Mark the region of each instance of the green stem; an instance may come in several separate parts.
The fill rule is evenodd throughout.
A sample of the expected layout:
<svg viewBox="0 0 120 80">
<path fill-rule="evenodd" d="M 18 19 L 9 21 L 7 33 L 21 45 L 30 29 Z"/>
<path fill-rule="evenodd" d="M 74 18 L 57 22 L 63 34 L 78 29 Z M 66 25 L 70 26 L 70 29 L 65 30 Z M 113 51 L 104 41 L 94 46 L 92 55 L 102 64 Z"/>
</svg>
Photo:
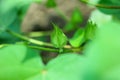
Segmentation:
<svg viewBox="0 0 120 80">
<path fill-rule="evenodd" d="M 46 46 L 53 47 L 53 45 L 52 44 L 40 41 L 30 38 L 23 36 L 14 32 L 10 30 L 6 30 L 8 33 L 21 39 L 29 42 L 34 44 L 42 46 Z"/>
<path fill-rule="evenodd" d="M 59 49 L 54 49 L 54 46 L 51 44 L 46 42 L 40 41 L 30 38 L 29 38 L 25 36 L 23 36 L 14 32 L 10 30 L 6 30 L 8 33 L 23 40 L 27 41 L 34 44 L 42 46 L 53 47 L 53 48 L 40 47 L 34 46 L 29 46 L 29 47 L 42 50 L 46 51 L 55 52 L 59 52 Z M 81 48 L 73 48 L 69 45 L 65 45 L 64 48 L 65 51 L 63 52 L 80 52 L 81 50 Z"/>
<path fill-rule="evenodd" d="M 120 9 L 120 6 L 112 6 L 100 4 L 95 4 L 91 3 L 86 0 L 79 0 L 82 2 L 86 4 L 92 5 L 96 7 L 104 8 L 109 9 Z"/>
<path fill-rule="evenodd" d="M 43 47 L 34 46 L 30 46 L 26 45 L 29 47 L 35 49 L 43 50 L 44 51 L 55 52 L 59 52 L 59 50 L 58 49 L 54 49 Z"/>
</svg>

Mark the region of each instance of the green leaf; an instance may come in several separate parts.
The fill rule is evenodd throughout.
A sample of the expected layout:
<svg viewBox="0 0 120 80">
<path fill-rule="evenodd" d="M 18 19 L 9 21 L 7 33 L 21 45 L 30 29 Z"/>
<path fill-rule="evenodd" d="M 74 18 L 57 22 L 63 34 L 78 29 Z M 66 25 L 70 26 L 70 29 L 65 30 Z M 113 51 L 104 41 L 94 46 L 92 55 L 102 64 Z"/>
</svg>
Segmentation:
<svg viewBox="0 0 120 80">
<path fill-rule="evenodd" d="M 103 80 L 120 80 L 120 75 L 119 77 L 120 71 L 120 66 L 117 66 L 112 69 L 106 72 L 103 77 Z"/>
<path fill-rule="evenodd" d="M 110 15 L 119 14 L 120 12 L 120 10 L 118 9 L 110 9 L 102 8 L 98 8 L 100 11 L 106 14 L 112 14 Z M 113 3 L 112 0 L 100 0 L 99 3 L 100 4 L 102 4 L 108 6 L 120 6 L 120 4 Z"/>
<path fill-rule="evenodd" d="M 68 40 L 64 33 L 62 31 L 57 25 L 53 24 L 54 28 L 54 30 L 51 35 L 51 41 L 56 48 L 61 48 L 65 45 L 67 44 L 67 40 Z"/>
<path fill-rule="evenodd" d="M 44 67 L 44 66 L 39 56 L 39 54 L 37 54 L 35 50 L 25 47 L 27 46 L 21 45 L 11 45 L 7 46 L 4 46 L 0 48 L 0 80 L 74 80 L 78 80 L 82 77 L 80 77 L 81 72 L 79 70 L 83 69 L 81 68 L 83 64 L 84 58 L 77 54 L 71 54 L 73 53 L 59 55 L 59 56 L 51 61 Z"/>
<path fill-rule="evenodd" d="M 40 55 L 36 53 L 36 51 L 23 45 L 11 45 L 4 47 L 0 48 L 0 80 L 24 80 L 39 73 L 42 69 L 44 66 L 39 56 Z"/>
<path fill-rule="evenodd" d="M 95 35 L 96 28 L 97 28 L 96 24 L 92 23 L 94 22 L 89 21 L 86 26 L 85 31 L 85 35 L 87 40 L 92 40 Z"/>
<path fill-rule="evenodd" d="M 82 22 L 83 20 L 83 18 L 81 13 L 79 9 L 77 8 L 75 8 L 73 12 L 71 17 L 71 21 L 73 24 L 77 24 Z"/>
<path fill-rule="evenodd" d="M 0 44 L 6 43 L 4 44 L 9 43 L 15 43 L 16 41 L 20 41 L 18 38 L 13 36 L 14 35 L 9 34 L 5 31 L 3 31 L 0 35 Z M 20 22 L 17 18 L 16 21 L 12 23 L 12 24 L 8 26 L 8 30 L 9 29 L 17 33 L 20 33 L 20 26 L 19 28 L 20 24 Z"/>
<path fill-rule="evenodd" d="M 46 5 L 48 8 L 53 8 L 57 6 L 56 2 L 54 1 L 56 0 L 47 0 Z"/>
<path fill-rule="evenodd" d="M 85 33 L 84 29 L 81 29 L 81 28 L 77 30 L 74 35 L 69 41 L 72 46 L 75 47 L 79 47 L 85 40 Z"/>
<path fill-rule="evenodd" d="M 83 57 L 79 56 L 81 55 L 69 53 L 68 54 L 64 54 L 60 55 L 56 58 L 49 62 L 46 67 L 41 73 L 41 75 L 37 75 L 32 77 L 29 79 L 27 80 L 80 80 L 81 75 L 80 77 L 81 72 L 80 71 L 83 64 L 82 61 L 83 61 Z"/>
<path fill-rule="evenodd" d="M 1 0 L 0 5 L 0 29 L 1 27 L 3 31 L 4 28 L 4 30 L 12 24 L 18 17 L 18 11 L 22 9 L 24 8 L 22 7 L 25 7 L 32 3 L 34 0 Z"/>
<path fill-rule="evenodd" d="M 119 4 L 120 6 L 120 4 L 119 0 L 112 0 L 110 1 L 116 4 Z"/>
<path fill-rule="evenodd" d="M 89 77 L 91 73 L 92 74 L 95 75 L 91 77 L 95 77 L 96 74 L 98 77 L 98 78 L 105 74 L 108 71 L 114 68 L 115 67 L 120 65 L 120 36 L 119 38 L 120 32 L 120 24 L 115 22 L 110 22 L 105 24 L 104 24 L 98 28 L 98 30 L 95 38 L 92 43 L 91 43 L 86 47 L 89 48 L 85 51 L 87 59 L 86 57 L 86 67 L 84 67 L 86 71 L 86 75 L 87 74 L 89 73 Z M 92 78 L 91 80 L 93 80 Z"/>
<path fill-rule="evenodd" d="M 10 29 L 11 29 L 16 32 L 19 33 L 20 33 L 20 23 L 21 25 L 20 15 L 21 15 L 25 14 L 25 9 L 24 12 L 24 13 L 23 13 L 19 15 L 18 12 L 23 10 L 25 6 L 26 8 L 26 5 L 28 9 L 28 5 L 29 5 L 35 0 L 1 0 L 0 5 L 0 43 L 12 43 L 18 40 L 19 39 L 17 39 L 6 32 L 4 31 L 9 28 Z"/>
<path fill-rule="evenodd" d="M 71 23 L 67 23 L 64 28 L 64 30 L 69 31 L 74 29 L 76 27 Z"/>
<path fill-rule="evenodd" d="M 77 54 L 68 53 L 70 54 L 64 54 L 60 55 L 55 59 L 54 59 L 48 63 L 47 68 L 49 68 L 48 71 L 47 80 L 80 80 L 80 76 L 81 72 L 80 72 L 83 62 L 82 64 L 83 59 L 84 58 Z"/>
</svg>

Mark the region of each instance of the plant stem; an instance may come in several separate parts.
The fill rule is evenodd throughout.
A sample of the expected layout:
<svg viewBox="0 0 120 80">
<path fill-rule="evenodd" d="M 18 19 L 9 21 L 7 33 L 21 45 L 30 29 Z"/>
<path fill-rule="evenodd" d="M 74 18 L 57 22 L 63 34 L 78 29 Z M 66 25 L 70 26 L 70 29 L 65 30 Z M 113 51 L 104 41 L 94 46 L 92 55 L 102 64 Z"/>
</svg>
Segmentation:
<svg viewBox="0 0 120 80">
<path fill-rule="evenodd" d="M 16 33 L 10 30 L 6 30 L 8 33 L 21 39 L 32 43 L 38 45 L 42 46 L 55 47 L 51 44 L 46 42 L 40 41 L 30 38 L 27 37 Z M 71 46 L 69 45 L 65 45 L 64 48 L 71 48 Z"/>
<path fill-rule="evenodd" d="M 26 45 L 29 47 L 35 49 L 43 50 L 44 51 L 55 52 L 59 52 L 59 50 L 58 49 L 54 49 L 43 47 L 34 46 L 30 46 Z"/>
<path fill-rule="evenodd" d="M 42 46 L 46 46 L 53 47 L 53 45 L 52 44 L 40 41 L 30 38 L 29 38 L 25 36 L 23 36 L 14 32 L 10 30 L 6 30 L 8 33 L 21 39 L 29 42 L 34 44 Z"/>
<path fill-rule="evenodd" d="M 29 46 L 29 47 L 42 50 L 46 51 L 55 52 L 59 52 L 59 49 L 55 49 L 54 47 L 55 46 L 51 44 L 46 42 L 40 41 L 30 38 L 27 37 L 14 32 L 10 30 L 7 30 L 5 31 L 12 35 L 21 39 L 29 42 L 34 44 L 42 46 L 53 47 L 53 48 L 40 47 L 34 46 Z M 64 52 L 80 52 L 81 50 L 81 48 L 71 48 L 73 47 L 69 45 L 65 45 L 64 48 Z"/>
<path fill-rule="evenodd" d="M 101 4 L 95 4 L 91 3 L 86 0 L 79 0 L 82 2 L 86 4 L 92 5 L 96 7 L 104 8 L 109 9 L 120 9 L 120 6 L 112 6 Z"/>
</svg>

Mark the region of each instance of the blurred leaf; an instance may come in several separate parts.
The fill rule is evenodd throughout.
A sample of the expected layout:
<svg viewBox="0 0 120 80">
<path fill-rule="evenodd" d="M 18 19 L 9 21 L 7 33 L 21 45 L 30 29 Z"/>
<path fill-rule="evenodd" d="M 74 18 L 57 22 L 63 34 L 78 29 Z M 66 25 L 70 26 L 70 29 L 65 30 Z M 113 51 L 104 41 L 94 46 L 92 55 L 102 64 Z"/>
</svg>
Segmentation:
<svg viewBox="0 0 120 80">
<path fill-rule="evenodd" d="M 119 4 L 120 6 L 120 0 L 112 0 L 110 1 L 116 4 Z"/>
<path fill-rule="evenodd" d="M 86 26 L 85 29 L 85 36 L 87 40 L 92 40 L 95 35 L 96 28 L 97 28 L 96 24 L 92 23 L 94 22 L 89 21 Z"/>
<path fill-rule="evenodd" d="M 120 65 L 120 36 L 119 38 L 120 32 L 120 24 L 115 22 L 110 22 L 105 24 L 104 24 L 99 28 L 98 29 L 96 36 L 92 43 L 91 43 L 87 46 L 88 48 L 85 52 L 87 57 L 86 59 L 86 63 L 87 63 L 85 68 L 86 74 L 89 74 L 87 75 L 92 77 L 92 78 L 96 77 L 96 74 L 98 78 L 102 77 L 102 75 L 103 75 L 108 71 L 112 69 L 116 66 Z M 97 80 L 95 79 L 90 79 L 93 80 Z"/>
<path fill-rule="evenodd" d="M 112 69 L 106 72 L 103 77 L 103 80 L 120 80 L 120 75 L 119 77 L 120 71 L 120 66 L 117 66 Z"/>
<path fill-rule="evenodd" d="M 21 40 L 16 37 L 10 34 L 9 34 L 5 31 L 3 31 L 0 35 L 0 44 L 6 43 L 4 44 L 9 43 L 16 43 L 14 42 L 19 41 Z M 8 30 L 9 29 L 15 32 L 20 34 L 21 33 L 20 28 L 20 22 L 17 18 L 16 21 L 15 21 L 10 25 L 8 26 Z"/>
<path fill-rule="evenodd" d="M 110 9 L 102 8 L 98 8 L 100 11 L 106 14 L 112 14 L 110 15 L 119 14 L 120 12 L 120 10 L 118 9 Z M 99 3 L 100 4 L 102 4 L 106 6 L 120 6 L 120 4 L 113 3 L 112 0 L 100 0 Z"/>
<path fill-rule="evenodd" d="M 81 55 L 75 54 L 71 54 L 71 53 L 69 54 L 64 54 L 60 55 L 56 58 L 49 62 L 46 67 L 41 73 L 41 75 L 37 75 L 32 77 L 29 79 L 27 80 L 80 80 L 81 75 L 80 77 L 81 72 L 78 70 L 81 70 L 82 65 L 83 57 L 79 56 Z"/>
<path fill-rule="evenodd" d="M 73 24 L 77 24 L 82 22 L 83 20 L 83 18 L 81 12 L 78 8 L 75 8 L 73 12 L 71 17 L 71 21 Z"/>
<path fill-rule="evenodd" d="M 74 35 L 69 41 L 72 46 L 75 47 L 79 47 L 85 40 L 85 33 L 84 29 L 81 29 L 81 28 L 77 30 Z"/>
<path fill-rule="evenodd" d="M 17 41 L 15 40 L 19 40 L 17 39 L 6 32 L 4 31 L 9 28 L 10 29 L 11 29 L 16 32 L 19 33 L 20 33 L 20 23 L 21 25 L 20 15 L 21 15 L 25 14 L 26 10 L 26 9 L 20 14 L 18 14 L 19 11 L 23 11 L 21 10 L 25 8 L 24 7 L 26 8 L 26 5 L 28 9 L 28 5 L 32 3 L 34 0 L 1 0 L 0 5 L 0 43 L 11 43 Z"/>
<path fill-rule="evenodd" d="M 64 30 L 69 31 L 74 29 L 75 27 L 72 23 L 68 23 L 64 26 Z"/>
<path fill-rule="evenodd" d="M 94 10 L 94 12 L 93 10 L 90 16 L 90 19 L 88 20 L 90 20 L 94 23 L 99 27 L 104 24 L 110 22 L 112 20 L 112 16 L 110 15 L 108 15 L 103 13 L 98 10 Z M 104 19 L 103 20 L 103 18 L 104 18 Z"/>
<path fill-rule="evenodd" d="M 101 0 L 99 0 L 87 0 L 88 2 L 96 4 L 99 3 L 97 2 Z"/>
<path fill-rule="evenodd" d="M 56 0 L 47 0 L 46 5 L 48 8 L 53 8 L 57 6 L 56 2 L 54 1 Z"/>
<path fill-rule="evenodd" d="M 61 48 L 65 45 L 67 44 L 67 38 L 63 32 L 62 31 L 57 25 L 53 24 L 54 28 L 54 30 L 51 35 L 51 41 L 56 48 Z"/>
<path fill-rule="evenodd" d="M 28 4 L 30 4 L 35 0 L 1 0 L 0 5 L 0 27 L 5 28 L 6 28 L 14 22 L 18 16 L 18 11 L 22 8 L 28 6 Z M 40 1 L 42 0 L 38 0 Z"/>
<path fill-rule="evenodd" d="M 49 62 L 47 66 L 48 69 L 49 67 L 48 73 L 49 73 L 47 77 L 48 77 L 47 80 L 49 79 L 52 80 L 80 80 L 80 73 L 82 73 L 78 70 L 81 70 L 82 65 L 83 57 L 79 56 L 81 55 L 75 54 L 73 54 L 69 53 L 71 54 L 66 54 L 60 55 L 55 59 Z"/>
<path fill-rule="evenodd" d="M 25 47 L 27 46 L 21 45 L 11 45 L 1 48 L 0 49 L 0 80 L 25 80 L 25 79 L 35 75 L 39 73 L 43 67 L 44 66 L 39 56 L 36 52 L 35 50 Z"/>
</svg>

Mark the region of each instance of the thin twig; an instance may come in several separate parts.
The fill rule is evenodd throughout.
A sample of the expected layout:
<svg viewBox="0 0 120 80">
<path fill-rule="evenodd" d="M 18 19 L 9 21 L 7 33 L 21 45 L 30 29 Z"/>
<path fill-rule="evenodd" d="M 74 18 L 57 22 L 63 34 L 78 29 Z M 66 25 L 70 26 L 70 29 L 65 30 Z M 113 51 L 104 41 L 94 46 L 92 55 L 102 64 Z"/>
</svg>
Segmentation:
<svg viewBox="0 0 120 80">
<path fill-rule="evenodd" d="M 51 44 L 46 42 L 40 41 L 30 38 L 27 37 L 14 32 L 10 30 L 6 30 L 8 33 L 23 40 L 27 41 L 34 44 L 42 46 L 53 47 L 53 48 L 39 47 L 35 46 L 37 47 L 33 46 L 29 46 L 31 47 L 42 50 L 51 51 L 55 52 L 59 52 L 59 49 L 55 49 L 54 47 L 55 46 Z M 81 50 L 81 48 L 73 48 L 73 47 L 69 45 L 66 45 L 62 48 L 66 49 L 65 52 L 80 52 Z"/>
</svg>

